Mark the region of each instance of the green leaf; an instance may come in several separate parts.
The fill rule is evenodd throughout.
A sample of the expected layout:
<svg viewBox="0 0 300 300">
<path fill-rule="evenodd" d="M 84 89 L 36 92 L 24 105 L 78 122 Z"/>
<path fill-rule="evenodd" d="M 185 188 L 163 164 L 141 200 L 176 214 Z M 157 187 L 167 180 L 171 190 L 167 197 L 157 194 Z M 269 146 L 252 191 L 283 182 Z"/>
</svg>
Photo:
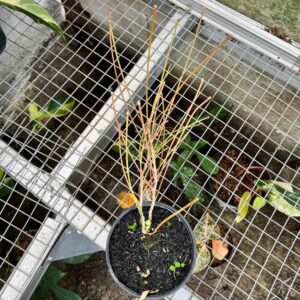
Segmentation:
<svg viewBox="0 0 300 300">
<path fill-rule="evenodd" d="M 66 274 L 59 269 L 53 264 L 50 264 L 50 265 L 45 273 L 38 286 L 34 292 L 31 299 L 34 300 L 41 300 L 48 299 L 48 297 L 50 293 L 54 295 L 56 300 L 81 300 L 80 296 L 73 292 L 57 285 L 59 280 L 66 275 Z"/>
<path fill-rule="evenodd" d="M 194 198 L 199 197 L 199 200 L 202 201 L 203 199 L 204 198 L 199 195 L 203 194 L 201 192 L 201 187 L 196 183 L 191 180 L 185 176 L 182 176 L 180 177 L 183 183 L 183 188 L 186 195 L 189 200 L 193 200 Z"/>
<path fill-rule="evenodd" d="M 75 99 L 67 97 L 68 96 L 63 96 L 63 97 L 56 99 L 51 100 L 51 101 L 43 111 L 42 109 L 42 115 L 43 113 L 42 119 L 53 117 L 61 117 L 65 116 L 71 112 L 75 104 Z"/>
<path fill-rule="evenodd" d="M 5 172 L 1 167 L 0 169 L 0 180 L 2 180 L 3 176 L 4 178 Z"/>
<path fill-rule="evenodd" d="M 196 242 L 201 242 L 199 243 L 205 244 L 209 241 L 215 239 L 219 239 L 221 235 L 220 228 L 213 218 L 211 217 L 209 213 L 206 213 L 206 214 L 202 216 L 195 228 L 194 233 L 194 235 Z"/>
<path fill-rule="evenodd" d="M 240 199 L 238 207 L 237 216 L 235 221 L 238 223 L 242 221 L 246 216 L 248 212 L 249 206 L 249 204 L 251 200 L 251 194 L 247 191 L 245 192 L 244 192 Z"/>
<path fill-rule="evenodd" d="M 256 197 L 255 198 L 253 202 L 253 208 L 256 210 L 258 210 L 266 205 L 267 201 L 265 198 L 258 196 Z"/>
<path fill-rule="evenodd" d="M 209 114 L 217 118 L 221 119 L 225 119 L 229 113 L 229 110 L 226 108 L 218 104 L 214 104 L 212 108 L 209 110 Z"/>
<path fill-rule="evenodd" d="M 91 254 L 86 254 L 82 255 L 68 258 L 62 260 L 63 262 L 69 264 L 74 265 L 87 261 L 91 256 Z"/>
<path fill-rule="evenodd" d="M 39 119 L 40 118 L 42 114 L 39 112 L 38 107 L 36 103 L 30 103 L 28 106 L 29 116 L 30 114 L 30 119 L 31 121 L 35 121 Z"/>
<path fill-rule="evenodd" d="M 3 198 L 8 196 L 12 191 L 13 188 L 15 184 L 15 182 L 12 178 L 8 177 L 7 176 L 0 184 L 0 199 L 4 199 Z"/>
<path fill-rule="evenodd" d="M 57 286 L 53 289 L 52 288 L 52 293 L 53 293 L 56 299 L 57 300 L 81 300 L 81 297 L 77 294 L 70 290 Z"/>
<path fill-rule="evenodd" d="M 185 267 L 185 263 L 181 263 L 180 266 L 180 267 L 184 268 L 182 267 Z"/>
<path fill-rule="evenodd" d="M 135 220 L 134 222 L 126 227 L 129 229 L 135 231 L 137 227 L 137 224 Z"/>
<path fill-rule="evenodd" d="M 174 264 L 176 268 L 177 268 L 181 267 L 181 263 L 177 261 L 174 263 Z"/>
<path fill-rule="evenodd" d="M 191 146 L 194 150 L 195 148 L 195 151 L 200 149 L 207 145 L 208 143 L 209 142 L 202 140 L 198 140 L 200 141 L 195 141 L 191 143 Z"/>
<path fill-rule="evenodd" d="M 177 271 L 176 270 L 176 267 L 174 265 L 170 265 L 172 266 L 169 266 L 169 270 L 173 272 Z"/>
<path fill-rule="evenodd" d="M 267 193 L 266 197 L 269 201 L 271 205 L 279 210 L 284 213 L 291 216 L 298 216 L 300 209 L 300 191 L 290 192 L 283 188 L 284 186 L 290 190 L 290 184 L 279 183 L 276 181 L 268 180 L 270 181 L 257 180 L 256 185 L 263 191 Z"/>
<path fill-rule="evenodd" d="M 54 284 L 57 284 L 59 279 L 60 279 L 65 276 L 66 273 L 63 272 L 59 269 L 53 264 L 50 264 L 50 265 L 43 277 L 43 279 Z"/>
<path fill-rule="evenodd" d="M 193 272 L 193 273 L 197 273 L 203 270 L 210 264 L 211 260 L 211 254 L 208 248 L 204 245 L 202 245 L 202 246 L 198 248 L 196 260 L 195 265 Z"/>
<path fill-rule="evenodd" d="M 64 34 L 61 28 L 57 22 L 50 16 L 47 10 L 42 7 L 38 4 L 31 0 L 0 0 L 0 5 L 3 5 L 9 8 L 20 12 L 23 13 L 31 18 L 36 22 L 45 25 L 55 32 L 59 34 L 64 37 Z"/>
<path fill-rule="evenodd" d="M 219 172 L 219 168 L 216 161 L 211 157 L 210 156 L 206 156 L 198 152 L 196 154 L 202 169 L 205 171 L 210 174 L 214 174 L 214 175 L 218 173 Z"/>
</svg>

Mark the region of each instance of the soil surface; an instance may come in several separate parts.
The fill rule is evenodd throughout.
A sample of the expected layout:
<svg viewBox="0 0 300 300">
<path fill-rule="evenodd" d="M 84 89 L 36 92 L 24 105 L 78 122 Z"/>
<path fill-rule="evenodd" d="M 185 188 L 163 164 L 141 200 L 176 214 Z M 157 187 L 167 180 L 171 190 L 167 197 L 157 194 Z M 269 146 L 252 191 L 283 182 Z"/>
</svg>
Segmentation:
<svg viewBox="0 0 300 300">
<path fill-rule="evenodd" d="M 227 151 L 225 155 L 223 156 L 219 162 L 220 172 L 215 176 L 211 182 L 214 191 L 217 191 L 217 195 L 220 199 L 233 205 L 238 205 L 239 199 L 243 194 L 243 193 L 252 189 L 256 181 L 261 175 L 266 176 L 263 174 L 258 174 L 262 171 L 246 171 L 249 167 L 254 165 L 249 158 L 238 150 L 233 148 Z M 255 164 L 255 167 L 262 167 L 261 165 Z"/>
<path fill-rule="evenodd" d="M 82 300 L 133 300 L 134 298 L 130 296 L 117 285 L 111 277 L 106 264 L 105 252 L 97 252 L 90 257 L 86 262 L 76 265 L 71 265 L 60 262 L 57 263 L 58 267 L 67 274 L 59 281 L 60 286 L 67 288 L 75 292 L 80 296 Z"/>
<path fill-rule="evenodd" d="M 165 225 L 153 236 L 143 236 L 139 222 L 139 215 L 136 208 L 124 216 L 121 221 L 117 224 L 112 234 L 109 246 L 109 251 L 112 268 L 117 278 L 126 286 L 138 294 L 148 290 L 153 291 L 154 296 L 165 294 L 171 291 L 183 282 L 189 273 L 192 267 L 194 251 L 193 253 L 194 246 L 192 238 L 187 228 L 179 217 L 173 218 Z M 168 210 L 156 207 L 153 213 L 153 229 L 163 220 L 172 213 Z M 169 270 L 170 265 L 171 267 L 176 262 L 183 264 L 174 271 Z M 136 229 L 129 229 L 128 226 L 136 223 Z M 148 208 L 144 208 L 145 214 L 148 212 Z"/>
</svg>

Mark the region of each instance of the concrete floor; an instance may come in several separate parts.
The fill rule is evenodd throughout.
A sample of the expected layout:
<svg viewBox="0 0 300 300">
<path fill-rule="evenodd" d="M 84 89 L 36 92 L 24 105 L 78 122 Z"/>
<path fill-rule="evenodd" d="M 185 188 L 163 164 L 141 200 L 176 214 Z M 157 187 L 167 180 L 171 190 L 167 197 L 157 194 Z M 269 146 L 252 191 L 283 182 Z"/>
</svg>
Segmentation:
<svg viewBox="0 0 300 300">
<path fill-rule="evenodd" d="M 300 42 L 300 1 L 298 0 L 219 0 L 217 1 L 231 8 L 236 10 L 245 15 L 269 27 L 276 28 L 280 30 L 280 32 L 287 34 L 288 37 L 295 41 Z"/>
</svg>

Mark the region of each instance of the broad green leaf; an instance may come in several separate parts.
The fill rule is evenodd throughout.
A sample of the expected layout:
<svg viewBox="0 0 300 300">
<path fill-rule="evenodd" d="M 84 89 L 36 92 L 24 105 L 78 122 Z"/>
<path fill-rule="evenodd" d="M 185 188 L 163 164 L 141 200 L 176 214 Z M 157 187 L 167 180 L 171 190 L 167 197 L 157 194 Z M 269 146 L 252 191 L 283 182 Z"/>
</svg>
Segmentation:
<svg viewBox="0 0 300 300">
<path fill-rule="evenodd" d="M 33 300 L 42 300 L 47 299 L 50 294 L 50 293 L 54 296 L 56 300 L 81 300 L 80 296 L 73 292 L 57 285 L 59 280 L 66 274 L 59 269 L 53 264 L 50 264 L 50 265 L 47 270 L 33 294 L 31 298 Z"/>
<path fill-rule="evenodd" d="M 203 140 L 198 140 L 200 141 L 195 141 L 191 143 L 191 146 L 194 150 L 195 148 L 195 151 L 200 149 L 207 145 L 208 143 L 207 141 Z"/>
<path fill-rule="evenodd" d="M 267 198 L 269 201 L 269 193 L 271 193 L 273 197 L 273 202 L 269 204 L 274 206 L 276 202 L 276 204 L 278 209 L 285 213 L 289 215 L 292 213 L 297 215 L 297 211 L 299 211 L 300 209 L 300 192 L 298 191 L 290 192 L 281 187 L 285 185 L 279 185 L 273 181 L 269 180 L 270 181 L 257 180 L 256 184 L 261 190 L 267 193 Z M 279 204 L 279 198 L 282 203 L 282 205 L 280 205 Z M 277 200 L 274 200 L 274 195 L 276 195 Z M 290 205 L 285 205 L 285 201 L 288 204 Z M 286 212 L 282 211 L 283 208 Z M 291 188 L 286 186 L 286 187 L 290 189 Z M 282 208 L 280 210 L 279 207 L 280 207 Z M 281 207 L 283 205 L 285 207 Z M 289 212 L 286 211 L 287 209 Z M 293 210 L 295 209 L 296 211 Z"/>
<path fill-rule="evenodd" d="M 193 272 L 193 273 L 197 273 L 203 270 L 210 264 L 211 260 L 211 254 L 208 248 L 204 245 L 200 246 L 199 247 L 197 253 L 195 265 Z"/>
<path fill-rule="evenodd" d="M 81 297 L 79 295 L 72 291 L 61 287 L 60 286 L 56 286 L 53 290 L 52 288 L 52 293 L 53 293 L 56 299 L 57 300 L 81 300 Z"/>
<path fill-rule="evenodd" d="M 57 284 L 58 280 L 65 276 L 66 273 L 63 272 L 59 269 L 53 264 L 50 264 L 50 265 L 45 274 L 43 277 L 43 279 L 47 281 L 52 283 Z"/>
<path fill-rule="evenodd" d="M 248 212 L 249 206 L 249 204 L 251 200 L 251 194 L 247 191 L 243 193 L 243 194 L 240 198 L 239 204 L 238 207 L 237 216 L 235 221 L 238 223 L 243 220 L 246 216 Z"/>
<path fill-rule="evenodd" d="M 3 176 L 4 178 L 5 172 L 1 167 L 0 169 L 0 180 L 2 180 Z"/>
<path fill-rule="evenodd" d="M 85 254 L 83 255 L 77 256 L 64 259 L 62 261 L 65 263 L 74 265 L 77 264 L 87 261 L 91 256 L 91 254 Z"/>
<path fill-rule="evenodd" d="M 42 112 L 43 114 L 42 118 L 44 119 L 52 117 L 61 117 L 65 116 L 71 112 L 75 104 L 75 99 L 64 96 L 60 98 L 52 100 Z"/>
<path fill-rule="evenodd" d="M 59 34 L 64 37 L 64 34 L 61 28 L 57 22 L 50 16 L 47 10 L 42 7 L 38 4 L 31 0 L 0 0 L 0 5 L 3 5 L 9 8 L 20 12 L 23 13 L 31 18 L 36 22 L 45 25 L 55 32 Z"/>
<path fill-rule="evenodd" d="M 191 158 L 192 152 L 190 149 L 187 149 L 185 150 L 179 154 L 176 161 L 178 166 L 179 169 L 182 166 Z"/>
<path fill-rule="evenodd" d="M 278 181 L 273 181 L 273 182 L 275 185 L 280 187 L 286 191 L 292 193 L 294 192 L 292 185 L 289 183 Z"/>
<path fill-rule="evenodd" d="M 281 193 L 274 189 L 273 189 L 268 193 L 267 198 L 270 204 L 275 208 L 285 214 L 289 216 L 298 217 L 300 217 L 300 210 L 299 206 L 296 206 L 287 201 L 285 197 L 283 197 Z"/>
<path fill-rule="evenodd" d="M 193 200 L 194 198 L 199 197 L 199 201 L 203 201 L 203 196 L 200 195 L 202 195 L 200 186 L 199 185 L 188 178 L 184 176 L 183 176 L 181 177 L 180 177 L 183 183 L 183 188 L 186 195 L 189 200 Z"/>
<path fill-rule="evenodd" d="M 11 193 L 14 186 L 15 182 L 12 178 L 8 177 L 9 178 L 5 178 L 0 184 L 0 199 L 2 199 L 7 196 Z"/>
<path fill-rule="evenodd" d="M 174 263 L 174 264 L 176 268 L 177 268 L 181 267 L 181 263 L 177 261 Z"/>
<path fill-rule="evenodd" d="M 266 205 L 267 201 L 266 199 L 260 196 L 256 196 L 253 202 L 253 205 L 252 205 L 255 210 L 258 210 Z"/>
<path fill-rule="evenodd" d="M 179 145 L 178 150 L 181 150 L 190 149 L 191 142 L 192 142 L 190 134 L 187 134 L 183 142 Z"/>
<path fill-rule="evenodd" d="M 206 213 L 206 214 L 202 216 L 195 228 L 194 233 L 194 235 L 196 242 L 201 242 L 205 244 L 210 240 L 217 239 L 219 239 L 221 234 L 220 229 L 215 220 L 211 217 L 209 213 Z"/>
<path fill-rule="evenodd" d="M 221 119 L 225 119 L 229 113 L 229 110 L 226 108 L 220 105 L 216 104 L 214 104 L 212 108 L 209 110 L 209 114 L 217 118 Z"/>
<path fill-rule="evenodd" d="M 211 157 L 210 156 L 206 156 L 198 152 L 196 154 L 202 169 L 208 173 L 211 174 L 216 174 L 219 172 L 219 168 L 216 161 Z"/>
</svg>

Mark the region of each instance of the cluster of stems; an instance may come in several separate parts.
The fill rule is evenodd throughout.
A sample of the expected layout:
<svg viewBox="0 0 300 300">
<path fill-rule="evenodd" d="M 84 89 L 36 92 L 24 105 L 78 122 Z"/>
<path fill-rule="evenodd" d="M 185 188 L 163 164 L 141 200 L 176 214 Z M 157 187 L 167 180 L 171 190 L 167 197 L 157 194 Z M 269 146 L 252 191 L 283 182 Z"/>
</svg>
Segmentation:
<svg viewBox="0 0 300 300">
<path fill-rule="evenodd" d="M 168 49 L 158 87 L 154 96 L 150 99 L 149 74 L 152 44 L 154 35 L 157 12 L 156 6 L 154 7 L 149 32 L 149 44 L 147 58 L 146 87 L 145 99 L 143 103 L 138 102 L 136 106 L 131 96 L 129 103 L 125 99 L 125 95 L 131 94 L 126 83 L 124 72 L 121 65 L 112 26 L 111 17 L 109 23 L 109 28 L 110 46 L 115 76 L 120 88 L 122 101 L 124 101 L 127 112 L 124 126 L 122 126 L 118 119 L 118 111 L 117 102 L 112 92 L 112 104 L 115 116 L 120 155 L 120 162 L 124 176 L 128 186 L 130 193 L 136 195 L 135 204 L 139 212 L 142 232 L 150 235 L 156 233 L 159 228 L 166 222 L 166 219 L 153 230 L 151 230 L 153 212 L 162 184 L 171 161 L 179 146 L 184 140 L 190 129 L 201 124 L 203 120 L 194 118 L 197 111 L 210 100 L 210 97 L 199 103 L 199 97 L 203 86 L 204 80 L 200 80 L 197 90 L 192 99 L 189 107 L 174 127 L 170 133 L 166 128 L 171 113 L 176 105 L 175 101 L 184 87 L 211 57 L 222 48 L 229 37 L 228 37 L 201 61 L 196 66 L 192 71 L 188 71 L 189 64 L 191 63 L 191 56 L 200 26 L 200 21 L 196 33 L 189 51 L 180 77 L 175 87 L 174 94 L 168 99 L 164 99 L 164 90 L 167 78 L 170 73 L 171 67 L 169 64 L 169 59 L 171 52 L 179 21 L 178 20 L 172 33 L 172 40 Z M 130 174 L 132 170 L 130 165 L 134 165 L 138 171 L 139 183 L 138 191 L 135 191 Z M 198 200 L 196 198 L 171 216 L 172 217 L 193 204 Z M 147 213 L 143 212 L 143 202 L 148 200 L 151 204 Z M 137 135 L 133 137 L 129 134 L 129 126 L 133 126 Z M 134 149 L 137 155 L 133 155 L 131 149 Z M 121 83 L 119 78 L 123 79 Z"/>
</svg>

